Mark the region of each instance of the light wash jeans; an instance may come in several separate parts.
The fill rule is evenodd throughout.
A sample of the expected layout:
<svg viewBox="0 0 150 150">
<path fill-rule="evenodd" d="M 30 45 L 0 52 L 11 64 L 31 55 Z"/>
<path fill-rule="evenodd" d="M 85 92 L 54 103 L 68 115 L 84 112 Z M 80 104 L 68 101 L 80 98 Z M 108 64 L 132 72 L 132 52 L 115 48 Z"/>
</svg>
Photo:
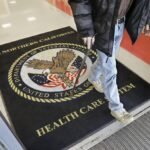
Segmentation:
<svg viewBox="0 0 150 150">
<path fill-rule="evenodd" d="M 116 53 L 118 50 L 120 46 L 121 41 L 123 36 L 124 30 L 124 23 L 118 24 L 118 22 L 115 26 L 114 43 L 113 48 L 113 52 L 112 57 L 107 58 L 109 57 L 108 56 L 99 50 L 97 50 L 98 57 L 97 59 L 91 68 L 91 71 L 88 78 L 90 82 L 91 81 L 96 81 L 100 79 L 103 87 L 105 96 L 109 103 L 109 109 L 113 111 L 122 111 L 123 109 L 123 105 L 120 101 L 119 92 L 118 94 L 118 89 L 116 81 L 117 74 L 116 61 Z"/>
</svg>

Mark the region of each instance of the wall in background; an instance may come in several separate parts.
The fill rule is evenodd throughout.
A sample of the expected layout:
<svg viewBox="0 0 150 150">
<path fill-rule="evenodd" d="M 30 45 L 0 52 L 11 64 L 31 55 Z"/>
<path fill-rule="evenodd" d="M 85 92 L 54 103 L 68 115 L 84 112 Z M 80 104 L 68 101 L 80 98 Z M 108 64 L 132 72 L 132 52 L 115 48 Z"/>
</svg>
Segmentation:
<svg viewBox="0 0 150 150">
<path fill-rule="evenodd" d="M 49 2 L 57 7 L 66 13 L 70 15 L 72 15 L 72 12 L 69 5 L 68 4 L 68 0 L 48 0 L 48 2 Z"/>
</svg>

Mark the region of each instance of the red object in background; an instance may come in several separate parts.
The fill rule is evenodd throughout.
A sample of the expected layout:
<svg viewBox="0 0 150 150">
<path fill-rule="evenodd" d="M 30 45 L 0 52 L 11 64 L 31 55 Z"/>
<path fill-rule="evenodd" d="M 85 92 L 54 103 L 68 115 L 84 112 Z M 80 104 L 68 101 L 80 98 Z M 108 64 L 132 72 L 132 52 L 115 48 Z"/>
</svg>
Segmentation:
<svg viewBox="0 0 150 150">
<path fill-rule="evenodd" d="M 58 8 L 60 9 L 69 15 L 72 15 L 72 12 L 70 6 L 68 4 L 68 0 L 49 0 L 47 1 L 54 5 Z"/>
<path fill-rule="evenodd" d="M 132 45 L 131 41 L 128 34 L 126 33 L 128 32 L 125 32 L 123 40 L 121 46 L 136 56 L 141 59 L 145 62 L 149 64 L 150 64 L 150 37 L 145 37 L 147 36 L 141 35 L 140 37 L 134 45 Z M 57 7 L 63 11 L 70 15 L 72 15 L 72 12 L 69 5 L 68 4 L 68 0 L 48 0 L 48 2 L 49 2 Z"/>
<path fill-rule="evenodd" d="M 127 32 L 125 32 L 121 45 L 124 48 L 128 51 L 130 52 L 136 56 L 141 59 L 145 62 L 149 64 L 150 64 L 150 37 L 148 37 L 143 34 L 141 34 L 141 35 L 134 45 L 132 45 L 132 43 Z"/>
</svg>

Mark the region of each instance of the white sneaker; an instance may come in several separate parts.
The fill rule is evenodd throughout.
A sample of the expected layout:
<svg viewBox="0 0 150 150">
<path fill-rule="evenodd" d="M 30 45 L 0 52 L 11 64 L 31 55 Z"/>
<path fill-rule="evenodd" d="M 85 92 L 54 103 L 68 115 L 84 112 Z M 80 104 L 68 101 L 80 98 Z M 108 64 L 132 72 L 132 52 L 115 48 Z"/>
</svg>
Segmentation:
<svg viewBox="0 0 150 150">
<path fill-rule="evenodd" d="M 88 80 L 94 87 L 98 92 L 103 93 L 104 93 L 104 91 L 101 84 L 100 80 L 94 81 L 90 81 L 88 78 Z"/>
<path fill-rule="evenodd" d="M 124 124 L 128 124 L 132 122 L 133 120 L 134 122 L 134 117 L 124 109 L 122 112 L 116 111 L 111 111 L 111 115 L 119 121 Z"/>
</svg>

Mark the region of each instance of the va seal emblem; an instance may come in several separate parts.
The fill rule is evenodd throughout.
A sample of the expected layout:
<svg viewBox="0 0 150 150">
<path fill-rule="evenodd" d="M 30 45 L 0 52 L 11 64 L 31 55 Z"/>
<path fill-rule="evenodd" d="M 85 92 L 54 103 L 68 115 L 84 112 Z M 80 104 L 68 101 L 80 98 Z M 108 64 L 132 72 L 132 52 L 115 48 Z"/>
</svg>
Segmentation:
<svg viewBox="0 0 150 150">
<path fill-rule="evenodd" d="M 9 71 L 8 76 L 9 85 L 13 89 L 15 93 L 26 99 L 31 100 L 36 102 L 51 103 L 62 102 L 67 101 L 78 98 L 92 90 L 92 85 L 88 82 L 87 78 L 92 64 L 95 60 L 96 56 L 95 52 L 91 51 L 82 70 L 76 87 L 73 92 L 73 87 L 82 61 L 84 56 L 84 52 L 86 52 L 86 48 L 80 45 L 67 43 L 57 43 L 55 44 L 51 44 L 36 48 L 27 52 L 17 59 L 12 65 Z"/>
</svg>

